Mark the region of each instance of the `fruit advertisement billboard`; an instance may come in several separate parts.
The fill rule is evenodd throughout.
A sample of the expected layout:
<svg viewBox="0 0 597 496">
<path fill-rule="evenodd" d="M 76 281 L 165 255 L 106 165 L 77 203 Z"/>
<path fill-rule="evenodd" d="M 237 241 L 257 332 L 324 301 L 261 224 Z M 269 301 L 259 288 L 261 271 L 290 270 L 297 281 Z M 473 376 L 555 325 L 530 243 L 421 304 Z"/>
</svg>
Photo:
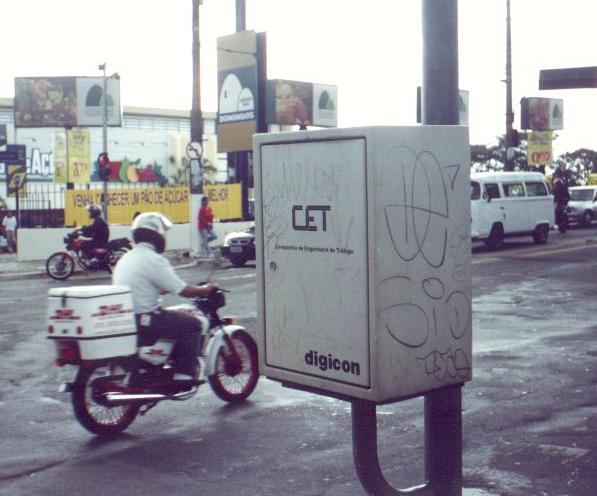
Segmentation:
<svg viewBox="0 0 597 496">
<path fill-rule="evenodd" d="M 111 126 L 120 126 L 120 99 L 119 80 L 115 78 L 106 78 L 107 96 L 104 102 L 103 77 L 21 77 L 15 79 L 14 117 L 15 127 L 66 127 L 89 126 L 103 126 L 103 121 L 104 103 L 106 105 L 108 119 L 107 124 Z"/>
</svg>

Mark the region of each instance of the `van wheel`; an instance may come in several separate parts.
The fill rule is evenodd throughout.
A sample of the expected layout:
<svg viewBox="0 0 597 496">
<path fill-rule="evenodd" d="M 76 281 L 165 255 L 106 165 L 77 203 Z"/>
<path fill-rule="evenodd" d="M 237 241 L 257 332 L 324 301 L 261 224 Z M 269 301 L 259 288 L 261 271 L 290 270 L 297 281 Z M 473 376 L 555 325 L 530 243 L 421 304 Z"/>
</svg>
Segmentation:
<svg viewBox="0 0 597 496">
<path fill-rule="evenodd" d="M 583 213 L 582 217 L 581 222 L 584 227 L 588 227 L 591 226 L 592 220 L 592 212 L 588 211 L 587 211 Z"/>
<path fill-rule="evenodd" d="M 500 224 L 494 224 L 488 237 L 485 241 L 487 248 L 494 250 L 502 247 L 504 240 L 504 235 L 503 226 Z"/>
<path fill-rule="evenodd" d="M 549 235 L 549 229 L 548 225 L 544 224 L 537 226 L 533 234 L 533 238 L 535 243 L 538 244 L 543 244 L 547 243 Z"/>
</svg>

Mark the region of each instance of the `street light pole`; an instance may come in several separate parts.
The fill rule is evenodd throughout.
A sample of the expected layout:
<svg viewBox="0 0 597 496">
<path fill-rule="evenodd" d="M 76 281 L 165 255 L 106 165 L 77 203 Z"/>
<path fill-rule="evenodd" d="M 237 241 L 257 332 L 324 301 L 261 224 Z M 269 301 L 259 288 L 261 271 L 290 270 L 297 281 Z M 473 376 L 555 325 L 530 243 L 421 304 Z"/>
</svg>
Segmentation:
<svg viewBox="0 0 597 496">
<path fill-rule="evenodd" d="M 102 121 L 103 131 L 103 148 L 102 146 L 103 153 L 108 154 L 107 133 L 108 117 L 107 88 L 106 63 L 103 64 L 99 65 L 99 69 L 103 71 L 103 91 L 102 95 L 103 101 L 103 117 Z M 103 182 L 102 199 L 102 210 L 104 218 L 107 222 L 108 218 L 107 189 L 107 181 L 105 178 Z"/>
</svg>

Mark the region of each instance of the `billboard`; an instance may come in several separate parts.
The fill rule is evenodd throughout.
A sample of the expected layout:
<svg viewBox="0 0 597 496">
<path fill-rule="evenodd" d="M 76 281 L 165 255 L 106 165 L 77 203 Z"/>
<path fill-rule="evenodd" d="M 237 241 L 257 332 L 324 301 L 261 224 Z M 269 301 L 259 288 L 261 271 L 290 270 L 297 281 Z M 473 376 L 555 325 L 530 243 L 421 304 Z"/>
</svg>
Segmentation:
<svg viewBox="0 0 597 496">
<path fill-rule="evenodd" d="M 104 97 L 102 77 L 38 77 L 30 78 L 15 78 L 14 118 L 15 127 L 60 127 L 103 126 Z M 108 112 L 108 125 L 115 126 L 120 126 L 120 105 L 119 80 L 115 78 L 107 78 L 107 93 L 106 104 Z"/>
<path fill-rule="evenodd" d="M 559 130 L 563 129 L 563 100 L 559 99 L 533 97 L 531 98 L 521 98 L 521 129 L 530 129 L 536 131 L 540 131 Z"/>
<path fill-rule="evenodd" d="M 69 182 L 81 184 L 90 182 L 91 169 L 90 150 L 90 139 L 89 132 L 84 129 L 72 129 L 54 133 L 53 140 L 54 178 L 54 183 L 65 183 Z"/>
<path fill-rule="evenodd" d="M 299 81 L 275 79 L 267 81 L 267 122 L 283 125 L 312 125 L 322 127 L 337 127 L 337 86 L 327 85 Z"/>
<path fill-rule="evenodd" d="M 529 166 L 545 166 L 551 164 L 553 153 L 552 147 L 553 137 L 552 131 L 536 131 L 534 132 L 528 133 L 527 152 L 527 160 Z"/>
<path fill-rule="evenodd" d="M 464 126 L 469 126 L 469 110 L 470 106 L 469 99 L 469 90 L 459 90 L 459 120 L 458 124 Z M 417 90 L 416 117 L 416 123 L 422 123 L 422 89 L 418 85 Z"/>
<path fill-rule="evenodd" d="M 252 135 L 258 132 L 259 110 L 259 48 L 260 44 L 258 39 L 261 34 L 250 31 L 245 31 L 218 38 L 217 45 L 218 89 L 218 116 L 217 120 L 218 152 L 225 152 L 247 151 L 252 150 Z"/>
</svg>

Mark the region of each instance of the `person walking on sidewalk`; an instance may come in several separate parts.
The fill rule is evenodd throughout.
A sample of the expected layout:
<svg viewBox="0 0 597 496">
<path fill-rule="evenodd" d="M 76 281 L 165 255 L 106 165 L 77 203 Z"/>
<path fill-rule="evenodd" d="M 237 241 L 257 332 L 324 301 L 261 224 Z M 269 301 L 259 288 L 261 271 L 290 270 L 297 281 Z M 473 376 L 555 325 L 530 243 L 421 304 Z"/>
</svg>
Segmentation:
<svg viewBox="0 0 597 496">
<path fill-rule="evenodd" d="M 8 251 L 16 253 L 17 247 L 16 241 L 16 237 L 17 221 L 12 212 L 9 210 L 3 220 L 3 224 L 5 231 L 6 238 Z"/>
<path fill-rule="evenodd" d="M 212 210 L 209 206 L 208 198 L 204 196 L 201 201 L 201 207 L 198 216 L 198 227 L 201 240 L 202 251 L 205 256 L 212 257 L 212 252 L 209 243 L 217 238 L 213 230 L 213 223 L 214 215 Z"/>
</svg>

